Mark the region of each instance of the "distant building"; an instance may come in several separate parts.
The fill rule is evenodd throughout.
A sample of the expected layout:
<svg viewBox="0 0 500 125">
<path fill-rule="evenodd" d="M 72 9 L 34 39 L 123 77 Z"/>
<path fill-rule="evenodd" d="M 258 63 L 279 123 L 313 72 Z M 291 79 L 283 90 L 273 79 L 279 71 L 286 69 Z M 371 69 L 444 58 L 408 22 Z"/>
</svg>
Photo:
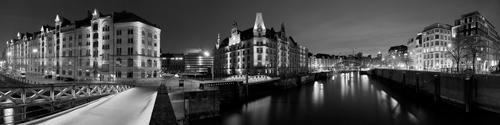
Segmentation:
<svg viewBox="0 0 500 125">
<path fill-rule="evenodd" d="M 477 11 L 465 14 L 463 14 L 459 19 L 455 20 L 455 24 L 454 31 L 452 36 L 457 38 L 462 37 L 474 37 L 475 39 L 482 40 L 483 42 L 480 49 L 481 51 L 477 57 L 476 61 L 477 61 L 476 65 L 478 71 L 487 71 L 497 69 L 499 64 L 498 60 L 500 59 L 498 52 L 498 48 L 490 48 L 492 46 L 500 44 L 500 38 L 496 30 L 494 25 L 490 22 L 482 15 Z M 468 64 L 473 64 L 469 60 Z"/>
<path fill-rule="evenodd" d="M 57 14 L 53 26 L 45 25 L 40 27 L 40 31 L 25 33 L 18 33 L 16 38 L 7 42 L 6 52 L 8 69 L 13 72 L 24 72 L 35 75 L 49 75 L 88 81 L 132 81 L 150 78 L 159 76 L 160 66 L 160 34 L 161 30 L 157 26 L 142 18 L 130 12 L 116 12 L 109 14 L 102 14 L 96 10 L 94 11 L 81 20 L 71 21 Z"/>
<path fill-rule="evenodd" d="M 308 55 L 309 52 L 307 48 L 298 44 L 291 36 L 287 36 L 283 22 L 278 32 L 273 28 L 266 27 L 263 20 L 262 13 L 257 13 L 254 26 L 245 30 L 240 30 L 236 22 L 233 25 L 230 36 L 221 40 L 219 36 L 218 38 L 214 52 L 215 56 L 215 72 L 216 76 L 223 77 L 227 76 L 247 74 L 252 75 L 266 75 L 275 77 L 278 76 L 291 76 L 309 72 L 308 71 L 309 60 Z"/>
<path fill-rule="evenodd" d="M 163 53 L 165 54 L 161 54 L 162 67 L 162 71 L 165 73 L 180 73 L 184 72 L 185 66 L 184 58 L 184 54 L 178 53 L 180 54 L 170 53 Z"/>
<path fill-rule="evenodd" d="M 423 70 L 423 62 L 424 64 L 423 55 L 423 46 L 422 33 L 418 33 L 415 37 L 410 38 L 407 42 L 408 50 L 408 56 L 410 60 L 409 63 L 409 69 Z"/>
<path fill-rule="evenodd" d="M 213 66 L 213 56 L 208 52 L 210 51 L 204 51 L 200 49 L 193 49 L 195 50 L 191 50 L 185 53 L 183 58 L 184 60 L 184 66 L 185 64 L 184 72 L 188 74 L 195 75 L 202 75 L 207 76 L 212 74 Z"/>
<path fill-rule="evenodd" d="M 397 46 L 393 46 L 389 48 L 387 57 L 383 60 L 389 64 L 389 67 L 396 68 L 407 68 L 408 62 L 409 64 L 408 55 L 408 47 L 404 45 L 401 45 Z"/>
</svg>

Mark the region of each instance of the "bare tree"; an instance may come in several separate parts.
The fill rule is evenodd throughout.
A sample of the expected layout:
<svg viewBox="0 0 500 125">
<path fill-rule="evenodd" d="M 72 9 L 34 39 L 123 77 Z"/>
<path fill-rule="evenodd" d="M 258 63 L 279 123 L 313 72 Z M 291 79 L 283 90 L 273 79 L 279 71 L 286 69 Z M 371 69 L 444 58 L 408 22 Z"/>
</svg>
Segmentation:
<svg viewBox="0 0 500 125">
<path fill-rule="evenodd" d="M 486 49 L 489 48 L 485 43 L 486 43 L 484 40 L 479 37 L 475 36 L 470 36 L 466 37 L 463 37 L 462 40 L 464 40 L 464 49 L 466 53 L 466 59 L 472 62 L 472 69 L 475 74 L 476 71 L 476 64 L 478 56 L 479 56 L 482 54 L 484 54 Z"/>
<path fill-rule="evenodd" d="M 448 43 L 447 55 L 452 59 L 455 64 L 456 68 L 455 66 L 457 72 L 460 72 L 460 62 L 461 64 L 464 60 L 466 56 L 466 48 L 465 50 L 466 42 L 469 41 L 465 38 L 454 38 L 452 39 L 453 43 L 449 44 Z"/>
</svg>

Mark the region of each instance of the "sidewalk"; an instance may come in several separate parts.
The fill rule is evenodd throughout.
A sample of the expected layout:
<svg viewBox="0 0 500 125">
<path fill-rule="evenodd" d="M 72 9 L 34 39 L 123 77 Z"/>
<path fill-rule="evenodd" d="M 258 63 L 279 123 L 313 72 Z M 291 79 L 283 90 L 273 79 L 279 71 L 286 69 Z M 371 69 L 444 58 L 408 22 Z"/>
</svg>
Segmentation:
<svg viewBox="0 0 500 125">
<path fill-rule="evenodd" d="M 157 87 L 135 87 L 124 92 L 114 95 L 107 96 L 85 106 L 69 112 L 60 114 L 55 114 L 41 119 L 26 123 L 25 124 L 59 125 L 145 125 L 149 124 L 152 113 L 154 106 L 157 94 Z"/>
</svg>

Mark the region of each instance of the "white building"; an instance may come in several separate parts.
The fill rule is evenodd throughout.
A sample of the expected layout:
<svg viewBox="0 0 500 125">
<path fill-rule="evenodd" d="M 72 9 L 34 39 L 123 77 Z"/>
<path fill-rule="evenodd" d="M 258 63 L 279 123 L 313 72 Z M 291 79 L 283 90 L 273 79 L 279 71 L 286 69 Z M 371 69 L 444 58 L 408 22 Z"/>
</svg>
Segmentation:
<svg viewBox="0 0 500 125">
<path fill-rule="evenodd" d="M 160 46 L 160 34 L 161 30 L 155 25 L 143 19 L 132 13 L 123 11 L 105 15 L 95 10 L 84 19 L 72 22 L 69 20 L 57 15 L 54 21 L 54 26 L 45 25 L 41 27 L 40 31 L 32 33 L 18 33 L 17 38 L 7 41 L 7 49 L 6 54 L 8 68 L 13 72 L 26 72 L 33 75 L 56 76 L 86 81 L 133 81 L 146 78 L 159 77 L 158 73 L 161 65 L 159 60 Z"/>
</svg>

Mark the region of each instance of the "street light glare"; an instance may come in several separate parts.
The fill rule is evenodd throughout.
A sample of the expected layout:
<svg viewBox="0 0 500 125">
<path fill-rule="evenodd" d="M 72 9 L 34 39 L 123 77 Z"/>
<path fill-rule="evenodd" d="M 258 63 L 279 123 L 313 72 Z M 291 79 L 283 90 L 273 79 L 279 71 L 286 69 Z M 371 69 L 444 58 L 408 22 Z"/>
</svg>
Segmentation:
<svg viewBox="0 0 500 125">
<path fill-rule="evenodd" d="M 204 52 L 204 56 L 208 57 L 209 55 L 210 57 L 210 53 L 206 51 Z"/>
</svg>

